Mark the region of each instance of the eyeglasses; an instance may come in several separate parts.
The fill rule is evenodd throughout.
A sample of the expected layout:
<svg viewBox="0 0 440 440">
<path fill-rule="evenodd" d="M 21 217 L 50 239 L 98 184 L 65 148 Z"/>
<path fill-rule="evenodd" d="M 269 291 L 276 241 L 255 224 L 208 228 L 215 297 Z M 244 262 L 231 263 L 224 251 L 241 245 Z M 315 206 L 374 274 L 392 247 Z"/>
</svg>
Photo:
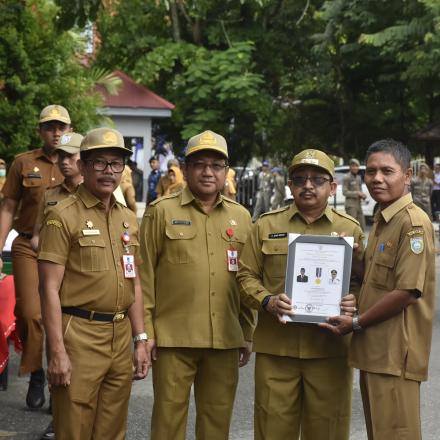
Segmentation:
<svg viewBox="0 0 440 440">
<path fill-rule="evenodd" d="M 292 184 L 296 187 L 302 187 L 306 184 L 307 180 L 315 187 L 318 187 L 323 185 L 327 182 L 329 182 L 333 180 L 331 179 L 320 176 L 292 176 L 291 180 Z"/>
<path fill-rule="evenodd" d="M 103 171 L 109 166 L 114 173 L 120 173 L 124 170 L 125 164 L 125 162 L 121 160 L 108 161 L 101 159 L 89 159 L 85 161 L 87 162 L 91 162 L 92 166 L 95 171 Z"/>
<path fill-rule="evenodd" d="M 223 163 L 207 163 L 200 161 L 196 161 L 194 162 L 189 162 L 188 165 L 189 165 L 197 171 L 204 171 L 207 167 L 211 169 L 213 172 L 218 173 L 228 167 L 229 166 Z"/>
</svg>

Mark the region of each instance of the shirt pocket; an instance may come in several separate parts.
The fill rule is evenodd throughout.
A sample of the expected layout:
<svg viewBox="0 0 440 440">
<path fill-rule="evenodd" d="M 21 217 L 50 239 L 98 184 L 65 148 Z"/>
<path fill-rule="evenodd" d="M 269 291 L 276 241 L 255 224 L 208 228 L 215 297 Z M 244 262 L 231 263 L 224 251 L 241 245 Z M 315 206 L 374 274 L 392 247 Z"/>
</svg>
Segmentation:
<svg viewBox="0 0 440 440">
<path fill-rule="evenodd" d="M 393 290 L 395 282 L 394 281 L 394 272 L 395 262 L 397 254 L 395 253 L 380 253 L 376 258 L 372 269 L 371 279 L 371 283 L 381 288 L 389 291 Z"/>
<path fill-rule="evenodd" d="M 108 264 L 105 240 L 101 237 L 80 237 L 78 242 L 80 247 L 80 254 L 81 272 L 91 272 L 104 271 L 109 269 Z"/>
<path fill-rule="evenodd" d="M 264 256 L 264 270 L 269 278 L 273 277 L 278 278 L 284 278 L 286 273 L 287 251 L 287 239 L 271 239 L 269 240 L 263 240 L 262 248 L 262 252 Z"/>
<path fill-rule="evenodd" d="M 192 226 L 175 225 L 171 226 L 167 226 L 165 231 L 167 240 L 166 245 L 166 260 L 172 264 L 187 264 L 195 262 L 202 249 L 200 249 L 195 245 L 196 229 Z"/>
<path fill-rule="evenodd" d="M 240 253 L 244 245 L 245 241 L 245 234 L 240 231 L 234 230 L 233 236 L 229 237 L 226 231 L 226 230 L 221 233 L 226 252 L 231 246 L 235 249 Z"/>
</svg>

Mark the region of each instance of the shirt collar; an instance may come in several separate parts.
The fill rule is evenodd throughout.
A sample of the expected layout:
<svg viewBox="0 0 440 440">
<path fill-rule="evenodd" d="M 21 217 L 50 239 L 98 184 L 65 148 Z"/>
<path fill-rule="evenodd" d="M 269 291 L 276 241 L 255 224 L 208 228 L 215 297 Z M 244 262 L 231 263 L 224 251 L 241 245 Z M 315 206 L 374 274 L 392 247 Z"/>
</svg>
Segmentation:
<svg viewBox="0 0 440 440">
<path fill-rule="evenodd" d="M 330 206 L 327 204 L 325 209 L 319 218 L 315 221 L 319 220 L 324 216 L 328 219 L 330 223 L 333 223 L 334 215 L 334 214 Z M 289 210 L 289 214 L 290 218 L 292 218 L 296 215 L 298 215 L 305 220 L 305 219 L 294 202 Z"/>
<path fill-rule="evenodd" d="M 407 206 L 413 201 L 411 193 L 408 193 L 397 200 L 383 210 L 380 210 L 378 215 L 380 216 L 381 215 L 387 224 L 398 212 L 399 212 Z"/>
<path fill-rule="evenodd" d="M 182 190 L 181 197 L 181 204 L 182 206 L 192 203 L 190 202 L 194 202 L 199 206 L 198 200 L 197 199 L 190 190 L 188 186 L 188 185 Z M 220 204 L 224 204 L 224 199 L 222 195 L 219 193 L 216 200 L 215 207 Z"/>
<path fill-rule="evenodd" d="M 43 148 L 40 148 L 36 150 L 36 158 L 43 159 L 47 160 L 49 163 L 54 164 L 58 163 L 58 159 L 56 157 L 55 160 L 54 160 L 46 154 Z"/>
<path fill-rule="evenodd" d="M 83 183 L 81 183 L 78 188 L 77 192 L 76 193 L 78 196 L 83 202 L 86 207 L 89 208 L 96 206 L 101 205 L 101 207 L 104 207 L 104 205 L 101 200 L 100 200 L 96 197 L 85 187 Z M 111 196 L 110 207 L 112 207 L 116 204 L 117 205 L 114 195 Z"/>
</svg>

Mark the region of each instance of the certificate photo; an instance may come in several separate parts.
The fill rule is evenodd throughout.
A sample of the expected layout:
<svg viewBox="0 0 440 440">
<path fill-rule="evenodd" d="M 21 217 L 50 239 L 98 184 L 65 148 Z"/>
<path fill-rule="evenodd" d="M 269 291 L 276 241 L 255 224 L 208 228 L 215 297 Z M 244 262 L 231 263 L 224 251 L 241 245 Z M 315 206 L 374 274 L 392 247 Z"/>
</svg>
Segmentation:
<svg viewBox="0 0 440 440">
<path fill-rule="evenodd" d="M 354 237 L 341 237 L 289 234 L 288 243 L 288 254 L 286 274 L 285 292 L 291 299 L 295 316 L 285 316 L 288 322 L 316 323 L 324 322 L 328 316 L 340 315 L 340 299 L 349 292 Z"/>
</svg>

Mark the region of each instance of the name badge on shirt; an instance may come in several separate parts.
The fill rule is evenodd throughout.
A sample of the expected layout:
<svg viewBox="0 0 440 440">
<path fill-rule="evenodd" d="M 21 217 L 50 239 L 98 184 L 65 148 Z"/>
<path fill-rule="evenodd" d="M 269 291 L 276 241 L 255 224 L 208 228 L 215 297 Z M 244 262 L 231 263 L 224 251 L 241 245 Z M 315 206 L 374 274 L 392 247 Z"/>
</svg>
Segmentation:
<svg viewBox="0 0 440 440">
<path fill-rule="evenodd" d="M 122 256 L 122 260 L 124 275 L 125 278 L 135 278 L 136 276 L 135 270 L 134 255 L 129 254 L 125 254 Z"/>
<path fill-rule="evenodd" d="M 227 250 L 227 259 L 228 271 L 233 272 L 237 272 L 238 270 L 238 251 L 235 249 L 231 247 L 231 248 Z"/>
<path fill-rule="evenodd" d="M 100 235 L 100 230 L 98 229 L 83 229 L 82 232 L 84 236 L 93 236 Z"/>
</svg>

